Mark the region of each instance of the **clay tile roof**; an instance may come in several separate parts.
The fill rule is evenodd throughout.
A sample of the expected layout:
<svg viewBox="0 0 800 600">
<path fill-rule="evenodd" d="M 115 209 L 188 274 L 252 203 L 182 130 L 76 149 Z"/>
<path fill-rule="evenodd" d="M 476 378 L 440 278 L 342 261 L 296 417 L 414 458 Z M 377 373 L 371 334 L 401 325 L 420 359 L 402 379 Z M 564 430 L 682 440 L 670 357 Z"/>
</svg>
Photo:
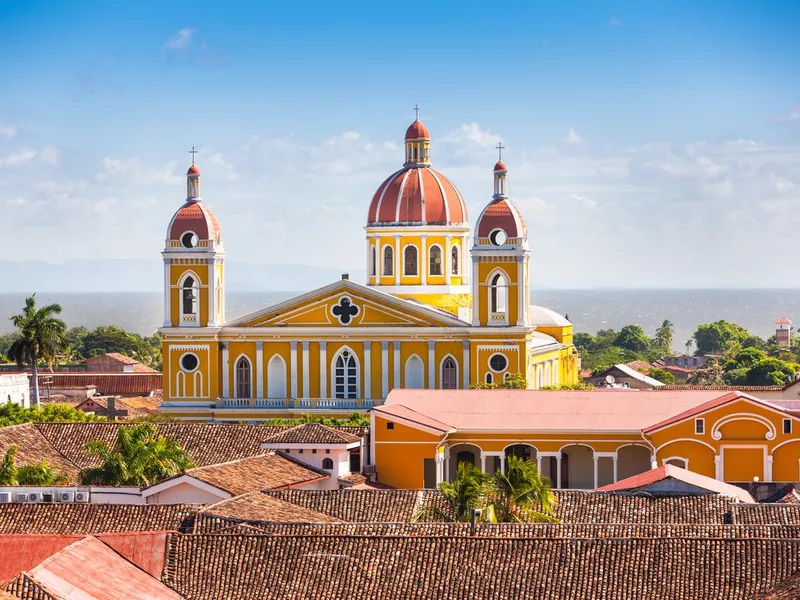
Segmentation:
<svg viewBox="0 0 800 600">
<path fill-rule="evenodd" d="M 769 590 L 800 569 L 800 539 L 636 538 L 619 537 L 599 539 L 564 538 L 544 539 L 428 536 L 234 535 L 173 535 L 169 536 L 169 564 L 165 567 L 164 582 L 186 598 L 297 598 L 320 599 L 369 598 L 377 600 L 403 598 L 547 598 L 552 600 L 610 598 L 617 600 L 712 598 L 723 600 L 749 600 Z"/>
<path fill-rule="evenodd" d="M 792 324 L 792 321 L 790 320 L 786 317 L 779 317 L 775 322 L 775 324 Z"/>
<path fill-rule="evenodd" d="M 96 386 L 101 394 L 112 395 L 145 395 L 162 388 L 162 373 L 149 370 L 142 372 L 134 372 L 124 373 L 112 372 L 88 373 L 60 372 L 46 373 L 52 379 L 51 389 L 84 388 L 90 386 Z"/>
<path fill-rule="evenodd" d="M 160 505 L 147 505 L 60 503 L 2 503 L 0 507 L 0 534 L 43 534 L 74 535 L 97 534 L 117 532 L 179 530 L 190 526 L 192 517 L 199 507 L 186 504 Z"/>
<path fill-rule="evenodd" d="M 506 198 L 501 197 L 492 201 L 484 210 L 479 217 L 476 227 L 478 237 L 488 237 L 492 230 L 499 228 L 503 230 L 509 238 L 516 238 L 525 236 L 525 225 L 523 217 L 516 207 Z"/>
<path fill-rule="evenodd" d="M 348 444 L 361 441 L 361 437 L 348 432 L 335 429 L 319 423 L 306 423 L 291 428 L 271 436 L 263 441 L 271 445 L 282 444 L 310 444 L 329 445 Z"/>
<path fill-rule="evenodd" d="M 735 524 L 760 525 L 770 524 L 789 525 L 800 525 L 800 505 L 788 503 L 776 503 L 772 504 L 760 503 L 755 504 L 736 504 L 731 506 L 731 522 Z"/>
<path fill-rule="evenodd" d="M 17 466 L 36 464 L 45 459 L 49 465 L 67 473 L 72 481 L 77 481 L 80 468 L 61 453 L 53 445 L 41 432 L 35 423 L 26 423 L 0 428 L 0 455 L 4 456 L 11 446 L 17 445 L 18 451 L 16 459 Z"/>
<path fill-rule="evenodd" d="M 173 240 L 180 240 L 182 235 L 189 231 L 194 232 L 200 240 L 217 239 L 220 231 L 219 224 L 214 214 L 203 202 L 188 200 L 174 215 L 168 228 L 168 239 Z"/>
<path fill-rule="evenodd" d="M 502 161 L 498 161 L 495 165 L 493 169 L 495 171 L 500 171 L 507 170 L 506 166 Z"/>
<path fill-rule="evenodd" d="M 415 120 L 407 129 L 405 136 L 405 140 L 422 139 L 430 139 L 430 134 L 428 129 L 420 120 Z"/>
<path fill-rule="evenodd" d="M 200 170 L 198 166 L 194 164 L 187 170 L 187 175 L 196 174 L 200 174 Z"/>
<path fill-rule="evenodd" d="M 238 495 L 259 490 L 287 488 L 329 478 L 328 472 L 299 463 L 280 453 L 269 453 L 262 455 L 220 464 L 191 469 L 186 472 L 187 475 L 234 495 Z"/>
<path fill-rule="evenodd" d="M 410 521 L 418 511 L 427 492 L 418 490 L 355 490 L 351 489 L 337 490 L 315 490 L 291 489 L 286 491 L 266 492 L 270 497 L 327 515 L 341 521 L 356 522 L 385 522 Z"/>
<path fill-rule="evenodd" d="M 758 600 L 797 600 L 800 596 L 800 570 L 798 572 L 777 585 L 764 594 L 758 597 Z"/>
<path fill-rule="evenodd" d="M 332 516 L 309 509 L 294 503 L 288 502 L 261 492 L 253 492 L 242 495 L 207 506 L 195 518 L 194 525 L 195 531 L 210 531 L 213 524 L 227 523 L 231 519 L 238 521 L 278 522 L 294 522 L 325 523 L 338 522 Z"/>
</svg>

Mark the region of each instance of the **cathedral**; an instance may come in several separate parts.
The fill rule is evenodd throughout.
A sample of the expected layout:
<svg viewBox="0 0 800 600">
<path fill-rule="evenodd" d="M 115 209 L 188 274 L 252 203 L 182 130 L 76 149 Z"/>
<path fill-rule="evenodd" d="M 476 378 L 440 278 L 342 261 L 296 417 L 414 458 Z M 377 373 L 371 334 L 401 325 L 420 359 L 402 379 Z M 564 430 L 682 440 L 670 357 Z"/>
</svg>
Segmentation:
<svg viewBox="0 0 800 600">
<path fill-rule="evenodd" d="M 181 418 L 208 421 L 251 421 L 310 413 L 341 416 L 382 404 L 392 388 L 466 389 L 479 384 L 499 384 L 512 375 L 521 374 L 530 390 L 579 382 L 579 364 L 570 321 L 553 311 L 530 303 L 530 253 L 526 223 L 508 195 L 508 170 L 501 156 L 493 169 L 493 194 L 471 230 L 464 198 L 452 181 L 431 166 L 431 138 L 427 127 L 417 118 L 406 130 L 404 165 L 379 185 L 369 205 L 366 222 L 366 286 L 344 277 L 334 283 L 244 316 L 228 320 L 225 309 L 225 252 L 220 224 L 201 196 L 201 173 L 194 161 L 187 173 L 187 198 L 168 224 L 164 252 L 163 391 L 163 409 Z"/>
</svg>

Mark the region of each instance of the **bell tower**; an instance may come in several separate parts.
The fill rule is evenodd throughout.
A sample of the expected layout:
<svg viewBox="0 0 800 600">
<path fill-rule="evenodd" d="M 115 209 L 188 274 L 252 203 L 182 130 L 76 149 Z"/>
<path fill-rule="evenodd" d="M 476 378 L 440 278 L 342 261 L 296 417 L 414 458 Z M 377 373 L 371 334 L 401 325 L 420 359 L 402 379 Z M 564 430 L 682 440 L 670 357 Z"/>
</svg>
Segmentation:
<svg viewBox="0 0 800 600">
<path fill-rule="evenodd" d="M 491 201 L 482 212 L 476 224 L 473 247 L 471 251 L 472 261 L 473 325 L 502 327 L 515 326 L 529 326 L 530 282 L 530 252 L 525 224 L 522 216 L 509 199 L 507 188 L 507 168 L 502 159 L 502 144 L 498 144 L 500 158 L 493 168 L 494 192 Z"/>
<path fill-rule="evenodd" d="M 187 172 L 187 198 L 172 218 L 168 226 L 164 250 L 162 254 L 164 265 L 164 327 L 219 327 L 225 322 L 224 267 L 225 255 L 220 228 L 216 217 L 203 202 L 200 193 L 200 170 L 193 160 Z M 193 156 L 197 152 L 192 148 Z"/>
</svg>

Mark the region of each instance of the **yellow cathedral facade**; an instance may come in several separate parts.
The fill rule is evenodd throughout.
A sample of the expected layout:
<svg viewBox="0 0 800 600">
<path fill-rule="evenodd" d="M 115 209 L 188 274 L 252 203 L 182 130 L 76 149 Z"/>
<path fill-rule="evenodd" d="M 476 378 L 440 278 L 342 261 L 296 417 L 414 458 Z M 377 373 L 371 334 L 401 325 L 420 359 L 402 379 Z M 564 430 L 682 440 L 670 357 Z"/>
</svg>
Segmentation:
<svg viewBox="0 0 800 600">
<path fill-rule="evenodd" d="M 168 225 L 163 257 L 164 267 L 163 383 L 163 409 L 182 418 L 209 421 L 250 421 L 309 413 L 342 416 L 382 404 L 392 389 L 466 389 L 478 384 L 497 383 L 514 374 L 522 374 L 529 390 L 579 382 L 579 362 L 570 321 L 554 312 L 530 303 L 530 254 L 527 226 L 508 194 L 508 170 L 501 159 L 493 166 L 494 193 L 471 231 L 464 198 L 450 179 L 431 167 L 431 139 L 427 127 L 417 118 L 406 131 L 404 165 L 380 184 L 369 205 L 366 227 L 366 286 L 346 278 L 234 320 L 225 318 L 225 253 L 220 225 L 200 194 L 200 169 L 193 163 L 187 173 L 187 197 Z"/>
</svg>

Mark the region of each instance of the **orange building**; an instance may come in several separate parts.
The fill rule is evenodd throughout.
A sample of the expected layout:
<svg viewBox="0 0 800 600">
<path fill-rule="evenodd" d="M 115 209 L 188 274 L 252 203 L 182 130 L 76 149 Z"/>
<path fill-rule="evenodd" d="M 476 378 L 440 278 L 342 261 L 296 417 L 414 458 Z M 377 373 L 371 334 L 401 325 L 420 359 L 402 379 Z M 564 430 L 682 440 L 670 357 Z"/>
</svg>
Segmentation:
<svg viewBox="0 0 800 600">
<path fill-rule="evenodd" d="M 458 462 L 469 462 L 490 473 L 506 467 L 506 457 L 512 454 L 534 461 L 556 488 L 592 489 L 610 484 L 664 464 L 675 465 L 718 480 L 730 482 L 800 480 L 800 419 L 777 406 L 740 392 L 697 391 L 649 392 L 628 390 L 588 391 L 492 390 L 409 390 L 393 389 L 384 405 L 372 409 L 372 455 L 380 482 L 398 488 L 433 487 L 440 482 L 454 478 Z"/>
</svg>

